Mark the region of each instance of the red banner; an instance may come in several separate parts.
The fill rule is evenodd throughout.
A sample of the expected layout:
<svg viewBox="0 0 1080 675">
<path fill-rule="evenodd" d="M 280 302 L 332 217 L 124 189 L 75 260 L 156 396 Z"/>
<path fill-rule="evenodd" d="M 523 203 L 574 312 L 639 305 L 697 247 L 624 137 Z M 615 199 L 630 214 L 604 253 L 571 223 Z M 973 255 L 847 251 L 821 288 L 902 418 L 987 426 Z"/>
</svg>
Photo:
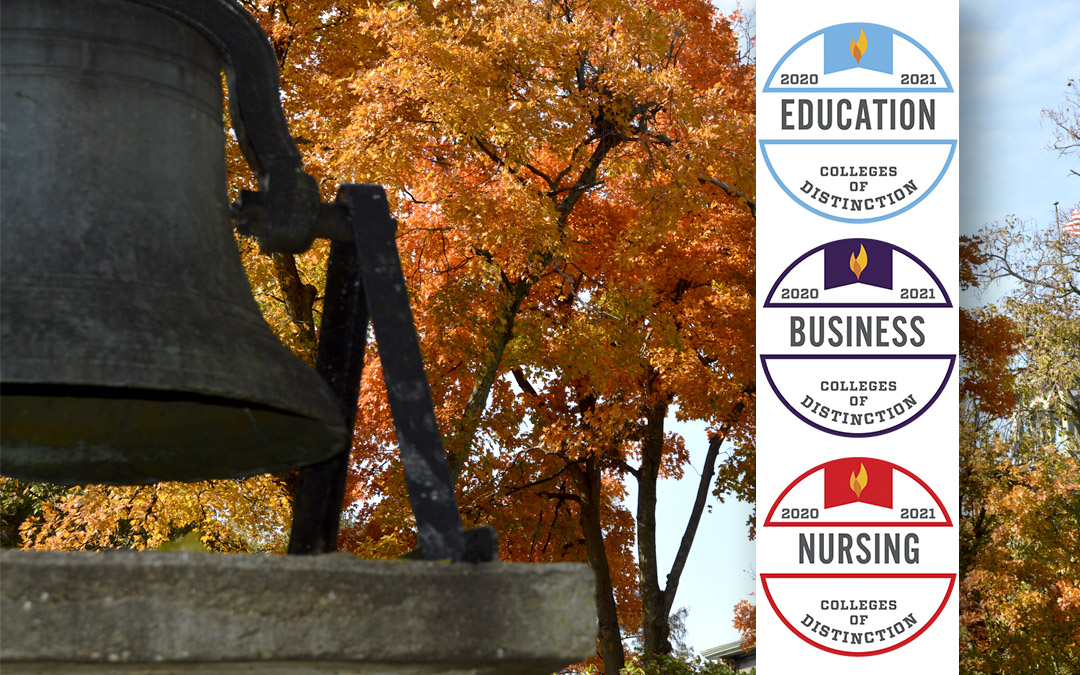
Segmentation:
<svg viewBox="0 0 1080 675">
<path fill-rule="evenodd" d="M 824 508 L 831 508 L 856 502 L 860 502 L 892 509 L 893 483 L 893 467 L 887 462 L 871 458 L 845 458 L 833 461 L 825 466 Z"/>
</svg>

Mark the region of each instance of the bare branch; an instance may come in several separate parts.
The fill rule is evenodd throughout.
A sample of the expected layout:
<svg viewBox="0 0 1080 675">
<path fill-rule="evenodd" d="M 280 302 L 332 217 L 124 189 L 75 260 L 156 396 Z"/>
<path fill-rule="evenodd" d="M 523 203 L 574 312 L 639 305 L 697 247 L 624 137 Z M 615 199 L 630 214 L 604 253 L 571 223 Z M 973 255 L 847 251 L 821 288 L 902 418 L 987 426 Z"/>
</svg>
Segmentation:
<svg viewBox="0 0 1080 675">
<path fill-rule="evenodd" d="M 715 463 L 721 447 L 746 407 L 744 401 L 738 401 L 732 407 L 728 416 L 716 434 L 710 437 L 709 445 L 693 507 L 682 537 L 678 551 L 667 578 L 667 583 L 664 594 L 666 612 L 670 614 L 675 596 L 696 534 L 712 483 L 712 478 L 715 473 Z M 752 385 L 743 390 L 747 396 L 752 395 L 756 389 Z"/>
<path fill-rule="evenodd" d="M 756 201 L 752 200 L 741 191 L 731 188 L 727 183 L 714 178 L 706 177 L 699 177 L 698 179 L 701 183 L 714 185 L 722 190 L 730 196 L 744 200 L 750 211 L 752 217 L 756 219 Z"/>
</svg>

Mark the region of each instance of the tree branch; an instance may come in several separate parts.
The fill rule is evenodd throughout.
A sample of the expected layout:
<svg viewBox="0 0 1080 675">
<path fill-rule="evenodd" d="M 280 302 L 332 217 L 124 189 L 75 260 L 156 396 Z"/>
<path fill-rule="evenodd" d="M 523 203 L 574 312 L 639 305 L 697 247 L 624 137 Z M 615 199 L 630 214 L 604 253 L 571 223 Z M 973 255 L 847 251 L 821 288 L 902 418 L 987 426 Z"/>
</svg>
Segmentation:
<svg viewBox="0 0 1080 675">
<path fill-rule="evenodd" d="M 535 398 L 539 396 L 537 392 L 526 378 L 521 368 L 513 368 L 511 371 L 519 387 L 525 392 Z"/>
<path fill-rule="evenodd" d="M 502 324 L 489 349 L 490 357 L 483 366 L 476 383 L 470 394 L 461 418 L 458 423 L 458 446 L 449 456 L 449 460 L 452 482 L 456 482 L 467 459 L 479 427 L 480 421 L 506 349 L 513 336 L 515 322 L 522 305 L 534 282 L 528 279 L 519 279 L 510 289 L 510 297 L 501 314 Z"/>
<path fill-rule="evenodd" d="M 673 603 L 705 506 L 715 471 L 715 463 L 721 447 L 746 406 L 741 400 L 733 405 L 728 416 L 717 433 L 710 437 L 708 449 L 693 507 L 681 540 L 679 548 L 667 578 L 667 584 L 665 590 L 665 612 L 670 614 Z M 752 387 L 745 390 L 748 395 L 754 391 Z"/>
<path fill-rule="evenodd" d="M 714 185 L 722 190 L 730 196 L 744 200 L 748 207 L 752 216 L 756 221 L 756 202 L 752 200 L 744 193 L 736 189 L 731 188 L 727 183 L 714 178 L 706 177 L 698 177 L 700 183 Z"/>
</svg>

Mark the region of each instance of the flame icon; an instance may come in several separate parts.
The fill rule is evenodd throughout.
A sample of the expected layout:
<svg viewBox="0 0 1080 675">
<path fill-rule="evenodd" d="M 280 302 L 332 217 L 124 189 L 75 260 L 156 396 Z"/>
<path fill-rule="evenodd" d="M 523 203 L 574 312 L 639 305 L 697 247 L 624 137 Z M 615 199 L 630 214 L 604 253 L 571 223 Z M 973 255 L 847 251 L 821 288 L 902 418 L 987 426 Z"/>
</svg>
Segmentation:
<svg viewBox="0 0 1080 675">
<path fill-rule="evenodd" d="M 861 273 L 865 270 L 868 265 L 868 257 L 864 248 L 861 244 L 858 256 L 852 253 L 849 262 L 849 266 L 856 276 L 857 280 L 861 278 Z"/>
<path fill-rule="evenodd" d="M 868 483 L 868 476 L 864 464 L 860 463 L 860 470 L 857 476 L 853 471 L 849 482 L 852 490 L 855 492 L 857 499 L 861 497 L 862 492 Z"/>
<path fill-rule="evenodd" d="M 868 45 L 867 39 L 864 31 L 860 29 L 860 35 L 857 41 L 854 37 L 851 39 L 850 48 L 851 53 L 855 59 L 857 64 L 861 61 L 862 56 L 866 53 Z"/>
</svg>

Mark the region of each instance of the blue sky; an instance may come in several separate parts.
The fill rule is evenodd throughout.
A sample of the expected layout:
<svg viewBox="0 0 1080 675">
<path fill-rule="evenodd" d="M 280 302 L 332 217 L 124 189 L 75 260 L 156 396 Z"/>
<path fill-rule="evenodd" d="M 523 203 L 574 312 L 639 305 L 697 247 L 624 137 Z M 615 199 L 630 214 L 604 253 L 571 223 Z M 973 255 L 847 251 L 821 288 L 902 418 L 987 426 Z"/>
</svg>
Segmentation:
<svg viewBox="0 0 1080 675">
<path fill-rule="evenodd" d="M 1000 0 L 960 0 L 961 64 L 959 87 L 961 98 L 961 232 L 972 233 L 984 226 L 1013 214 L 1047 228 L 1053 223 L 1055 200 L 1065 210 L 1080 204 L 1080 177 L 1069 176 L 1069 168 L 1080 170 L 1080 158 L 1062 158 L 1046 148 L 1051 139 L 1050 126 L 1040 118 L 1041 109 L 1060 105 L 1069 78 L 1080 78 L 1080 2 L 1076 0 L 1032 0 L 1026 3 Z M 753 592 L 754 549 L 745 525 L 750 506 L 730 500 L 721 506 L 712 498 L 713 511 L 704 516 L 674 606 L 690 606 L 688 643 L 698 652 L 739 638 L 731 623 L 733 605 Z M 689 468 L 683 481 L 663 481 L 660 494 L 658 552 L 662 570 L 669 566 L 685 524 L 699 474 Z M 677 429 L 685 435 L 696 468 L 700 470 L 707 442 L 703 429 L 687 425 Z M 735 8 L 735 0 L 713 0 L 725 12 Z M 743 9 L 754 9 L 755 0 L 741 2 Z"/>
<path fill-rule="evenodd" d="M 1053 223 L 1053 202 L 1058 200 L 1064 210 L 1080 203 L 1080 177 L 1068 175 L 1069 168 L 1080 169 L 1080 158 L 1065 159 L 1045 147 L 1051 139 L 1049 123 L 1041 120 L 1040 110 L 1061 105 L 1068 78 L 1080 78 L 1080 4 L 1075 0 L 1034 1 L 1023 3 L 994 0 L 965 0 L 961 2 L 961 229 L 967 233 L 976 231 L 985 223 L 999 221 L 1011 214 L 1048 226 Z"/>
</svg>

